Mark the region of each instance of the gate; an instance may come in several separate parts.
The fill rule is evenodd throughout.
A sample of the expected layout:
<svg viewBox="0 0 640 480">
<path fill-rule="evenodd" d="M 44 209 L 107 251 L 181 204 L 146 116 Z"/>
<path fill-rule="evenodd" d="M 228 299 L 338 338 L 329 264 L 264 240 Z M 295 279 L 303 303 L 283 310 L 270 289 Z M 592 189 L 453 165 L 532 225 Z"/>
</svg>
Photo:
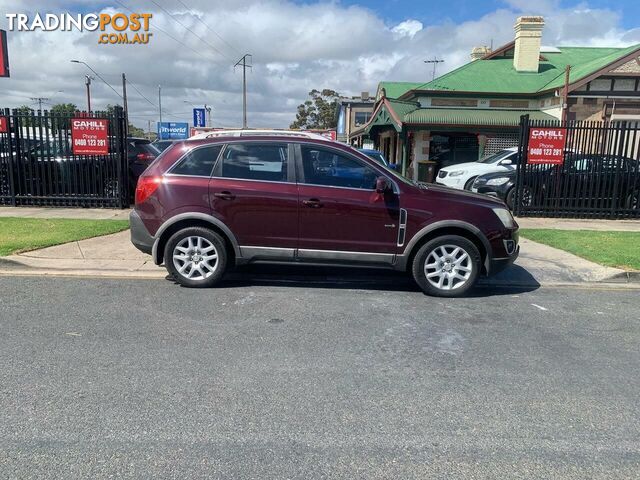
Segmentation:
<svg viewBox="0 0 640 480">
<path fill-rule="evenodd" d="M 123 109 L 116 107 L 113 112 L 81 112 L 62 114 L 44 111 L 25 113 L 18 110 L 0 110 L 0 199 L 0 205 L 12 205 L 125 208 L 129 205 L 126 125 Z M 109 152 L 96 155 L 74 154 L 72 143 L 71 123 L 73 118 L 108 120 L 107 144 Z"/>
<path fill-rule="evenodd" d="M 519 151 L 516 178 L 514 213 L 520 216 L 621 219 L 626 218 L 640 218 L 640 123 L 635 121 L 606 122 L 550 121 L 533 121 L 523 115 L 520 124 Z M 566 143 L 562 165 L 542 164 L 532 164 L 528 162 L 529 142 L 531 128 L 566 128 Z"/>
</svg>

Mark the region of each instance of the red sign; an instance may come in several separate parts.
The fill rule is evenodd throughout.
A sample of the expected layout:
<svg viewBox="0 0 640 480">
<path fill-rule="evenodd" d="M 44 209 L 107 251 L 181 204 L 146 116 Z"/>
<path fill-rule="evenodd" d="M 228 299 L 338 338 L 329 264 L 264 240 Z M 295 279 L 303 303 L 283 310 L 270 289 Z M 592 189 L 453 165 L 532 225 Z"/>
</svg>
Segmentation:
<svg viewBox="0 0 640 480">
<path fill-rule="evenodd" d="M 527 157 L 527 164 L 548 164 L 561 165 L 563 164 L 566 139 L 566 128 L 531 127 L 529 133 L 529 139 Z"/>
<path fill-rule="evenodd" d="M 74 155 L 105 155 L 109 153 L 108 144 L 108 120 L 96 118 L 73 118 L 71 121 L 72 147 Z"/>
<path fill-rule="evenodd" d="M 7 117 L 1 116 L 0 117 L 0 133 L 8 133 L 8 121 Z"/>
<path fill-rule="evenodd" d="M 9 77 L 9 67 L 8 52 L 6 35 L 6 31 L 0 29 L 0 77 Z"/>
<path fill-rule="evenodd" d="M 336 130 L 315 130 L 311 129 L 313 130 L 304 130 L 311 133 L 313 133 L 318 134 L 328 139 L 329 140 L 336 141 L 337 139 L 337 134 Z"/>
</svg>

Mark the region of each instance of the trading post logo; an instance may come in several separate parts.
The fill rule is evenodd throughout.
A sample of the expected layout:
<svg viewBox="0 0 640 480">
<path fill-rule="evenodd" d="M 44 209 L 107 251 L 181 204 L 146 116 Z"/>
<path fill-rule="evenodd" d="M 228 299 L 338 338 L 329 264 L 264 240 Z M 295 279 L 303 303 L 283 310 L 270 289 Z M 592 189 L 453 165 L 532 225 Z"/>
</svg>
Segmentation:
<svg viewBox="0 0 640 480">
<path fill-rule="evenodd" d="M 152 13 L 132 13 L 128 15 L 123 13 L 109 14 L 71 14 L 67 13 L 55 14 L 48 13 L 43 15 L 36 13 L 32 18 L 28 14 L 16 13 L 5 14 L 9 24 L 8 30 L 13 31 L 71 31 L 76 30 L 82 32 L 87 31 L 91 32 L 99 31 L 98 44 L 148 44 L 153 33 L 149 32 Z"/>
</svg>

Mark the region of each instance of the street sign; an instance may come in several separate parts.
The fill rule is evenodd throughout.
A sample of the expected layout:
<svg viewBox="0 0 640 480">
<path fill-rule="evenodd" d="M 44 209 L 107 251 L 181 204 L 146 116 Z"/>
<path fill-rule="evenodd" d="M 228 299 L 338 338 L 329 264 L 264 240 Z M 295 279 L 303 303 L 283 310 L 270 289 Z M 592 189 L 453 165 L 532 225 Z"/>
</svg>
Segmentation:
<svg viewBox="0 0 640 480">
<path fill-rule="evenodd" d="M 72 118 L 71 123 L 72 147 L 73 155 L 107 155 L 109 152 L 108 137 L 108 125 L 109 121 L 107 119 L 93 118 Z"/>
<path fill-rule="evenodd" d="M 189 127 L 188 123 L 184 122 L 163 122 L 158 124 L 158 138 L 161 140 L 188 139 L 189 135 Z"/>
<path fill-rule="evenodd" d="M 8 121 L 7 117 L 3 116 L 0 116 L 0 133 L 8 133 Z"/>
<path fill-rule="evenodd" d="M 204 108 L 194 108 L 193 111 L 193 126 L 196 127 L 205 127 L 206 119 L 206 113 Z"/>
<path fill-rule="evenodd" d="M 562 165 L 564 160 L 564 153 L 566 142 L 566 128 L 531 127 L 529 131 L 529 138 L 527 156 L 527 164 L 545 164 Z"/>
<path fill-rule="evenodd" d="M 0 77 L 9 77 L 9 66 L 8 51 L 7 42 L 6 31 L 0 29 Z"/>
</svg>

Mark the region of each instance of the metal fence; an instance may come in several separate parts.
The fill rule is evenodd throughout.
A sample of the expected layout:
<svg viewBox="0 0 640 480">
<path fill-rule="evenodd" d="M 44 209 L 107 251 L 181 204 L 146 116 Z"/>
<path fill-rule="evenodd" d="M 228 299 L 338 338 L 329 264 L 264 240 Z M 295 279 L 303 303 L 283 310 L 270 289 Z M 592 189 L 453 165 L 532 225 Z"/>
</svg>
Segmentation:
<svg viewBox="0 0 640 480">
<path fill-rule="evenodd" d="M 23 205 L 125 208 L 129 204 L 126 131 L 123 110 L 117 107 L 113 112 L 80 112 L 61 114 L 44 111 L 26 113 L 18 110 L 0 110 L 4 126 L 0 134 L 0 205 Z M 71 126 L 72 118 L 90 119 L 108 119 L 108 153 L 100 155 L 77 155 L 73 153 Z"/>
<path fill-rule="evenodd" d="M 525 115 L 521 120 L 514 210 L 517 215 L 528 216 L 582 218 L 640 218 L 640 204 L 639 200 L 640 186 L 640 123 L 635 121 L 605 122 L 586 122 L 532 121 Z M 566 145 L 562 165 L 530 164 L 527 157 L 530 129 L 543 127 L 566 128 Z"/>
</svg>

